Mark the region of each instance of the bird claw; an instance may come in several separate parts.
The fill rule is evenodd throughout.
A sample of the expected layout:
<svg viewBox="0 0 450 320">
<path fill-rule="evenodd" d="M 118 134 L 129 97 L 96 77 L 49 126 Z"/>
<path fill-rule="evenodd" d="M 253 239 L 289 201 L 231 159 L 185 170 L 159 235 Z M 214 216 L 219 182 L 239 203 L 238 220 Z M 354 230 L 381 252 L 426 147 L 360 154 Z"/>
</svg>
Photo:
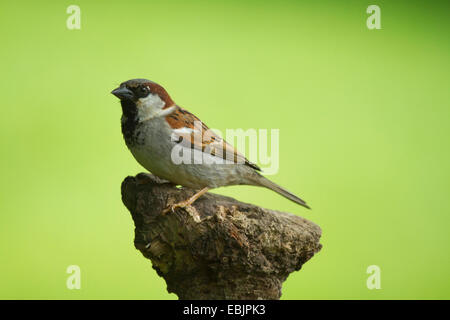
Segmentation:
<svg viewBox="0 0 450 320">
<path fill-rule="evenodd" d="M 164 215 L 164 216 L 171 212 L 171 210 L 173 214 L 174 211 L 173 206 L 169 206 L 167 207 L 162 211 L 162 215 Z"/>
<path fill-rule="evenodd" d="M 185 201 L 177 203 L 176 204 L 170 205 L 162 211 L 162 214 L 165 215 L 171 212 L 174 213 L 177 208 L 183 208 L 190 204 Z"/>
<path fill-rule="evenodd" d="M 186 208 L 184 207 L 190 206 L 201 196 L 209 190 L 209 188 L 207 187 L 203 188 L 203 189 L 196 193 L 188 199 L 175 204 L 171 205 L 162 211 L 162 214 L 165 215 L 169 212 L 171 211 L 174 213 L 176 208 Z"/>
</svg>

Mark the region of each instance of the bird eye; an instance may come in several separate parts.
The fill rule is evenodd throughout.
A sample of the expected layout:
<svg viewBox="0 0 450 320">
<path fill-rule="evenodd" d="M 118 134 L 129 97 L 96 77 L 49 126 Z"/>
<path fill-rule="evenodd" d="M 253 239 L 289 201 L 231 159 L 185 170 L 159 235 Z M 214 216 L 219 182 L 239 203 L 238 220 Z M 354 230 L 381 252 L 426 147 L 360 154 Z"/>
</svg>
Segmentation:
<svg viewBox="0 0 450 320">
<path fill-rule="evenodd" d="M 149 92 L 149 88 L 146 86 L 140 86 L 138 90 L 139 95 L 142 97 L 146 96 Z"/>
</svg>

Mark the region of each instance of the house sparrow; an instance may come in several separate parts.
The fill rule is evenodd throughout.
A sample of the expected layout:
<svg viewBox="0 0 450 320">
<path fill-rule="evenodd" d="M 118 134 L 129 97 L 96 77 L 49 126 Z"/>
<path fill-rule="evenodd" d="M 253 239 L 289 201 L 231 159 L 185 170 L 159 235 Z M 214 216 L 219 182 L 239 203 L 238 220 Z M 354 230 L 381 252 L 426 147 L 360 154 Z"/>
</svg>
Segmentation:
<svg viewBox="0 0 450 320">
<path fill-rule="evenodd" d="M 266 187 L 278 193 L 292 201 L 305 207 L 310 208 L 303 200 L 269 180 L 260 174 L 261 168 L 249 161 L 233 147 L 213 132 L 194 115 L 175 104 L 165 89 L 156 83 L 145 79 L 133 79 L 122 83 L 118 88 L 114 89 L 111 93 L 120 99 L 123 114 L 121 119 L 122 131 L 127 146 L 135 158 L 143 167 L 157 176 L 178 185 L 200 190 L 190 198 L 182 202 L 172 205 L 169 210 L 190 205 L 210 189 L 222 186 L 237 185 L 250 185 Z M 180 161 L 177 157 L 182 153 L 186 153 L 190 161 Z"/>
</svg>

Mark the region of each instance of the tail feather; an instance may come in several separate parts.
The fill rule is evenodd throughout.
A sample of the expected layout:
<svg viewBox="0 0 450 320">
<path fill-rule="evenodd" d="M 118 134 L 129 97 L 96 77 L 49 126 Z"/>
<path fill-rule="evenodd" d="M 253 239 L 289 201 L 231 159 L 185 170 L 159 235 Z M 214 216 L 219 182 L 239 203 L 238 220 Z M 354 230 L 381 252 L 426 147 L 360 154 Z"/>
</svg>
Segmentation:
<svg viewBox="0 0 450 320">
<path fill-rule="evenodd" d="M 270 189 L 274 191 L 288 199 L 298 204 L 303 206 L 308 209 L 311 209 L 306 203 L 305 201 L 290 192 L 278 185 L 263 176 L 258 174 L 258 176 L 255 180 L 256 185 L 262 186 Z"/>
</svg>

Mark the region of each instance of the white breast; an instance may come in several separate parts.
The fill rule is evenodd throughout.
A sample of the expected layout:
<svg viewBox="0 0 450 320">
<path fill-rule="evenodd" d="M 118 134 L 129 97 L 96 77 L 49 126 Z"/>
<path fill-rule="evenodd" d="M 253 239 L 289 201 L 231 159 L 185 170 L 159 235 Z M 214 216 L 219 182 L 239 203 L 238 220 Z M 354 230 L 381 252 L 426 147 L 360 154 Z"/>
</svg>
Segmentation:
<svg viewBox="0 0 450 320">
<path fill-rule="evenodd" d="M 138 114 L 138 124 L 135 130 L 135 134 L 138 138 L 139 143 L 127 145 L 129 148 L 136 160 L 146 169 L 156 175 L 171 182 L 192 188 L 215 187 L 226 185 L 247 183 L 245 177 L 250 169 L 246 166 L 242 164 L 219 164 L 212 161 L 207 161 L 200 164 L 184 164 L 175 164 L 171 157 L 173 148 L 176 145 L 172 138 L 173 130 L 164 118 L 176 109 L 175 105 L 163 110 L 165 103 L 156 95 L 149 94 L 146 98 L 142 98 L 137 102 Z M 178 134 L 182 134 L 190 133 L 190 129 L 178 129 Z M 207 157 L 214 157 L 208 154 Z"/>
</svg>

